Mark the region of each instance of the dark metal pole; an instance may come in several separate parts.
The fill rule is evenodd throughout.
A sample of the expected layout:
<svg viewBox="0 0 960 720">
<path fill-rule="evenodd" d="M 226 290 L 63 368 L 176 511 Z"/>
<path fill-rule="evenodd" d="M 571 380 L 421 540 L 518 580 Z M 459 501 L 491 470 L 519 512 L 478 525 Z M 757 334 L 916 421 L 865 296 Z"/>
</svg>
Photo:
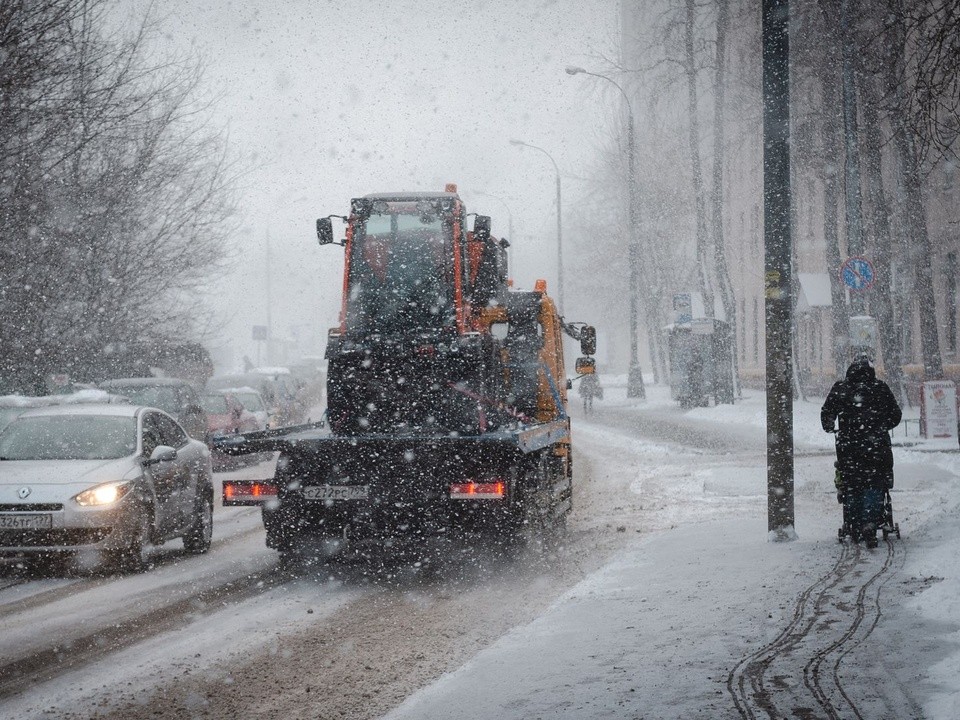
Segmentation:
<svg viewBox="0 0 960 720">
<path fill-rule="evenodd" d="M 792 356 L 792 258 L 790 212 L 791 198 L 790 172 L 789 53 L 789 0 L 763 0 L 762 13 L 764 176 L 765 304 L 766 347 L 768 531 L 772 540 L 794 540 L 794 478 Z"/>
<path fill-rule="evenodd" d="M 636 155 L 633 111 L 628 99 L 628 160 L 629 182 L 629 247 L 628 251 L 630 276 L 630 364 L 628 376 L 627 396 L 633 398 L 646 398 L 645 387 L 638 355 L 638 300 L 640 289 L 639 285 L 640 281 L 639 220 L 639 191 L 635 160 Z"/>
</svg>

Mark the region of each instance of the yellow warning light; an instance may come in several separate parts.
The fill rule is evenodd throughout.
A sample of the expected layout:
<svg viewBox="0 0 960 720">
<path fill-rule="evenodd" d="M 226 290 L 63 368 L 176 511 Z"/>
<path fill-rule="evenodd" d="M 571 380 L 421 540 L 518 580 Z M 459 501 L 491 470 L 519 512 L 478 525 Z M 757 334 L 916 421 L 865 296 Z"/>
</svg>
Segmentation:
<svg viewBox="0 0 960 720">
<path fill-rule="evenodd" d="M 455 183 L 447 183 L 445 186 L 445 192 L 452 193 L 457 193 L 457 184 Z"/>
<path fill-rule="evenodd" d="M 534 291 L 543 294 L 545 294 L 547 290 L 547 284 L 545 279 L 539 279 L 535 281 Z"/>
</svg>

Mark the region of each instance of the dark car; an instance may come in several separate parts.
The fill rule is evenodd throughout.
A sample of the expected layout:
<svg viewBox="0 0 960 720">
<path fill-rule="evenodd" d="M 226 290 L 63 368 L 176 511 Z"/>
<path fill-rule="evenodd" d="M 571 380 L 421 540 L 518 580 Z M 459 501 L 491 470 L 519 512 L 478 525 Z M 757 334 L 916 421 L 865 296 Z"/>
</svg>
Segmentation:
<svg viewBox="0 0 960 720">
<path fill-rule="evenodd" d="M 158 408 L 173 416 L 192 438 L 208 441 L 206 414 L 202 407 L 199 395 L 192 385 L 185 380 L 174 378 L 122 378 L 101 382 L 99 387 L 115 395 L 121 395 L 129 399 L 132 404 Z"/>
</svg>

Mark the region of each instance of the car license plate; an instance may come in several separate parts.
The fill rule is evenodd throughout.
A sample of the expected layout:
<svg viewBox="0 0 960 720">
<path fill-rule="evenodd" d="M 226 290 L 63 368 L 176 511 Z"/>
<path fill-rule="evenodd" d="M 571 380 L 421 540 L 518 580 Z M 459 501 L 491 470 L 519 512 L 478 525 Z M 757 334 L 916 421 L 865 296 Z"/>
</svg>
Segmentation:
<svg viewBox="0 0 960 720">
<path fill-rule="evenodd" d="M 319 485 L 317 486 L 303 486 L 303 492 L 304 498 L 308 500 L 364 500 L 368 498 L 369 492 L 369 486 L 359 486 L 351 485 L 347 486 L 329 485 Z"/>
<path fill-rule="evenodd" d="M 52 515 L 48 514 L 28 514 L 18 513 L 16 514 L 0 514 L 0 529 L 9 530 L 26 530 L 49 529 L 53 528 Z"/>
</svg>

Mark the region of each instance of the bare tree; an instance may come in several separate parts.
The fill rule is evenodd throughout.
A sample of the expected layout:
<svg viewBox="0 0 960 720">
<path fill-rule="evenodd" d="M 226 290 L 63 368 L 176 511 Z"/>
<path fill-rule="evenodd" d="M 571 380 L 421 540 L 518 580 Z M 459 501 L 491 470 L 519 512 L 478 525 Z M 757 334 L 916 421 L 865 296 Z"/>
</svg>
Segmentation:
<svg viewBox="0 0 960 720">
<path fill-rule="evenodd" d="M 0 111 L 0 123 L 26 129 L 17 140 L 8 140 L 0 150 L 0 175 L 9 204 L 0 218 L 3 257 L 13 261 L 0 266 L 0 306 L 5 316 L 20 318 L 18 324 L 0 328 L 0 341 L 13 350 L 5 356 L 0 376 L 27 375 L 34 386 L 50 372 L 68 372 L 82 379 L 96 379 L 119 347 L 169 340 L 187 341 L 197 312 L 196 295 L 222 256 L 229 225 L 232 169 L 220 134 L 201 122 L 205 107 L 199 100 L 200 72 L 196 62 L 148 59 L 146 43 L 151 26 L 148 18 L 131 37 L 107 39 L 102 32 L 106 0 L 49 0 L 45 3 L 14 3 L 18 10 L 0 16 L 0 51 L 24 54 L 24 60 L 3 69 L 16 77 L 0 76 L 0 85 L 9 82 L 26 101 Z M 19 37 L 33 36 L 39 48 L 17 44 Z"/>
</svg>

